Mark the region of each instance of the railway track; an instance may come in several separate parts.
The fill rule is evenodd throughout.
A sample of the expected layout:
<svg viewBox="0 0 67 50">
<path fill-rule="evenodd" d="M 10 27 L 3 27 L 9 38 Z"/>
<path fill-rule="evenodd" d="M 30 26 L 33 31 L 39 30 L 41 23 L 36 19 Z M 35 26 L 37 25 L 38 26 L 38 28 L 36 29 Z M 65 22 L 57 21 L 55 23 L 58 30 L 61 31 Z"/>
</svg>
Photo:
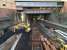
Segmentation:
<svg viewBox="0 0 67 50">
<path fill-rule="evenodd" d="M 43 36 L 39 29 L 37 24 L 35 22 L 34 25 L 31 27 L 33 27 L 32 30 L 32 50 L 56 50 L 55 46 L 52 44 L 51 43 L 47 38 Z M 42 29 L 41 27 L 40 29 Z M 45 35 L 46 37 L 46 34 Z"/>
<path fill-rule="evenodd" d="M 42 33 L 38 30 L 37 25 L 35 22 L 34 25 L 32 27 L 32 50 L 43 50 L 42 47 L 40 39 L 41 34 Z"/>
<path fill-rule="evenodd" d="M 33 25 L 32 25 L 32 32 L 31 33 L 32 35 L 30 35 L 30 33 L 24 33 L 24 35 L 22 35 L 16 47 L 15 50 L 56 50 L 55 46 L 48 40 L 48 38 L 45 37 L 46 36 L 46 34 L 43 35 L 42 32 L 40 31 L 40 29 L 43 29 L 38 27 L 38 24 L 37 23 L 33 23 Z M 32 40 L 30 40 L 31 38 Z M 30 36 L 29 35 L 30 35 Z M 45 36 L 44 36 L 45 35 Z M 29 37 L 29 38 L 28 38 Z"/>
</svg>

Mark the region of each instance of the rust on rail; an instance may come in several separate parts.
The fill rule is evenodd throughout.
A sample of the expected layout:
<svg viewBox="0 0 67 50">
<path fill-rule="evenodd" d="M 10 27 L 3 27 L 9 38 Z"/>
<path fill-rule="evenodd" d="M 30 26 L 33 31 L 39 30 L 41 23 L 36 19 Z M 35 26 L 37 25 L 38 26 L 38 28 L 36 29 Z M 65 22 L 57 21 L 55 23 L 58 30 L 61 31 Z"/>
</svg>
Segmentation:
<svg viewBox="0 0 67 50">
<path fill-rule="evenodd" d="M 41 41 L 43 45 L 45 50 L 56 50 L 55 46 L 52 44 L 50 42 L 47 38 L 44 38 L 43 34 L 41 37 Z"/>
</svg>

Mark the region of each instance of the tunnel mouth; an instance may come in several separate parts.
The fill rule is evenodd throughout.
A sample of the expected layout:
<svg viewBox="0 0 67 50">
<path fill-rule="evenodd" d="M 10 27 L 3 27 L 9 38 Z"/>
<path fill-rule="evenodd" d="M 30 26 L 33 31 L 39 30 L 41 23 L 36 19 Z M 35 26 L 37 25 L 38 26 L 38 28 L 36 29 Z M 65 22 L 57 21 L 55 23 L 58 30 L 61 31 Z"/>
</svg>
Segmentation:
<svg viewBox="0 0 67 50">
<path fill-rule="evenodd" d="M 26 16 L 27 16 L 29 20 L 33 21 L 33 18 L 35 18 L 35 20 L 41 20 L 41 19 L 48 20 L 50 16 L 50 13 L 44 13 L 40 14 L 26 14 Z M 40 19 L 38 19 L 39 17 Z"/>
</svg>

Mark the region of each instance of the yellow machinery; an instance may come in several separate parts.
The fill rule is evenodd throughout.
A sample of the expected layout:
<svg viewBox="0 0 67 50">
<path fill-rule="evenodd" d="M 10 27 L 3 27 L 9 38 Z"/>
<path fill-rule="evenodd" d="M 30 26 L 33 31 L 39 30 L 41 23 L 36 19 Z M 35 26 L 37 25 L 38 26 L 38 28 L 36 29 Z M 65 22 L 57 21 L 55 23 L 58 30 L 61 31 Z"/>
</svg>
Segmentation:
<svg viewBox="0 0 67 50">
<path fill-rule="evenodd" d="M 61 44 L 60 50 L 67 50 L 67 44 Z"/>
<path fill-rule="evenodd" d="M 67 44 L 63 41 L 65 40 L 59 39 L 60 43 L 60 50 L 67 50 Z"/>
<path fill-rule="evenodd" d="M 61 46 L 60 50 L 67 50 L 67 45 L 65 44 Z"/>
<path fill-rule="evenodd" d="M 31 30 L 30 26 L 31 25 L 26 23 L 24 26 L 26 32 L 29 32 Z"/>
<path fill-rule="evenodd" d="M 29 32 L 31 30 L 29 21 L 28 20 L 28 19 L 22 11 L 21 13 L 21 17 L 20 15 L 21 19 L 21 23 L 17 23 L 19 24 L 15 25 L 15 29 L 17 29 L 24 28 L 26 32 Z"/>
<path fill-rule="evenodd" d="M 25 24 L 20 23 L 22 24 L 17 24 L 15 27 L 15 29 L 25 28 L 25 32 L 29 32 L 31 30 L 30 25 L 31 24 L 23 23 Z"/>
<path fill-rule="evenodd" d="M 22 11 L 21 15 L 22 13 L 21 17 L 22 21 L 23 25 L 22 23 L 23 26 L 21 27 L 24 27 L 26 32 L 28 32 L 32 29 L 30 29 L 30 24 L 28 20 L 28 19 Z M 24 23 L 23 24 L 23 22 L 24 22 Z"/>
</svg>

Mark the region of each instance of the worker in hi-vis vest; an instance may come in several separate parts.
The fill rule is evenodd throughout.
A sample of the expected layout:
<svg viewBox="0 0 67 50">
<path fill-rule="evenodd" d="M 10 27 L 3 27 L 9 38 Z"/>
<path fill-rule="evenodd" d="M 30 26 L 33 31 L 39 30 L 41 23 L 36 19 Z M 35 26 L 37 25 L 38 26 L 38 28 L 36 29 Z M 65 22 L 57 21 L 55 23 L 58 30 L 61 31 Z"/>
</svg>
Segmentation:
<svg viewBox="0 0 67 50">
<path fill-rule="evenodd" d="M 17 23 L 14 27 L 14 31 L 17 35 L 19 33 L 19 31 L 18 33 L 19 27 Z"/>
<path fill-rule="evenodd" d="M 14 30 L 18 35 L 18 33 L 22 33 L 24 30 L 24 28 L 23 28 L 21 23 L 14 26 Z"/>
<path fill-rule="evenodd" d="M 26 23 L 24 24 L 25 32 L 30 32 L 31 31 L 30 24 L 28 23 Z"/>
</svg>

